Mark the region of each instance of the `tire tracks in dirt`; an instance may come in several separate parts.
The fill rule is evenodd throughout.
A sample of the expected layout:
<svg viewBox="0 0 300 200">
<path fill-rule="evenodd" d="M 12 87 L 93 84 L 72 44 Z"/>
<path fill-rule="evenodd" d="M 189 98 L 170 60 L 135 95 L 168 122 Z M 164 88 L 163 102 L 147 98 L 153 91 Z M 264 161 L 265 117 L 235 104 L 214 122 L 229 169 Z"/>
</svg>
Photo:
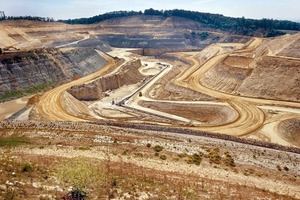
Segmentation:
<svg viewBox="0 0 300 200">
<path fill-rule="evenodd" d="M 90 81 L 95 79 L 104 74 L 116 66 L 115 60 L 103 52 L 97 51 L 101 57 L 102 56 L 106 61 L 106 65 L 96 72 L 84 77 L 62 85 L 55 88 L 45 93 L 41 98 L 39 102 L 36 107 L 38 113 L 49 120 L 56 121 L 90 121 L 90 120 L 72 115 L 66 111 L 63 107 L 61 103 L 61 99 L 64 92 L 69 88 L 73 86 L 83 84 Z"/>
</svg>

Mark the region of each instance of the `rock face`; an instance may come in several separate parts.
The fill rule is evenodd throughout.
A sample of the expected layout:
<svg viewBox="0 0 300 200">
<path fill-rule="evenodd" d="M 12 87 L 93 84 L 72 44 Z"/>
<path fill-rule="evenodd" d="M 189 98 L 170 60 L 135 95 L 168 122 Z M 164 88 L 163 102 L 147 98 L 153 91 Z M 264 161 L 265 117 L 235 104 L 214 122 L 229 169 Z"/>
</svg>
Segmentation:
<svg viewBox="0 0 300 200">
<path fill-rule="evenodd" d="M 98 100 L 104 97 L 104 92 L 111 90 L 114 90 L 123 86 L 137 83 L 143 80 L 143 76 L 138 70 L 141 66 L 141 62 L 140 60 L 136 60 L 125 65 L 116 73 L 112 75 L 108 75 L 100 78 L 90 83 L 82 85 L 76 86 L 71 87 L 68 91 L 69 93 L 73 95 L 76 99 L 86 101 L 91 101 Z"/>
<path fill-rule="evenodd" d="M 41 84 L 56 84 L 66 82 L 72 80 L 72 79 L 81 77 L 96 71 L 100 68 L 105 65 L 106 61 L 96 51 L 91 48 L 85 48 L 75 49 L 63 52 L 53 48 L 43 49 L 27 52 L 23 52 L 4 54 L 0 56 L 0 95 L 10 91 L 20 91 L 34 87 L 35 87 Z"/>
</svg>

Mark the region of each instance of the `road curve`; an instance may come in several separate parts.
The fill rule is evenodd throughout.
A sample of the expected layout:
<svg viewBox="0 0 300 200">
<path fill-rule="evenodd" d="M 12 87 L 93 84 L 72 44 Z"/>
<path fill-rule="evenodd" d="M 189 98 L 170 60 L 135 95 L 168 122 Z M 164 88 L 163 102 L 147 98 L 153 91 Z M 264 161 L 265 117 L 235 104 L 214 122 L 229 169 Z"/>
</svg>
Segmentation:
<svg viewBox="0 0 300 200">
<path fill-rule="evenodd" d="M 252 132 L 260 128 L 263 124 L 265 120 L 265 116 L 264 112 L 255 105 L 241 98 L 241 97 L 225 93 L 209 88 L 202 84 L 200 80 L 203 75 L 211 68 L 226 58 L 230 53 L 222 53 L 213 57 L 207 61 L 201 66 L 198 60 L 193 56 L 189 56 L 184 59 L 190 60 L 194 65 L 189 69 L 189 73 L 184 75 L 186 76 L 174 82 L 179 85 L 202 93 L 222 100 L 227 103 L 237 112 L 239 117 L 234 121 L 230 123 L 217 126 L 196 127 L 200 130 L 215 132 L 233 135 L 242 136 Z M 256 37 L 246 48 L 248 50 L 253 50 L 260 44 L 262 40 Z"/>
<path fill-rule="evenodd" d="M 38 113 L 42 116 L 48 120 L 55 121 L 90 121 L 90 120 L 74 116 L 69 113 L 62 107 L 61 100 L 63 93 L 68 89 L 73 86 L 83 84 L 87 82 L 91 81 L 97 78 L 110 70 L 114 67 L 116 66 L 115 60 L 109 56 L 102 52 L 98 51 L 97 51 L 101 57 L 102 56 L 106 61 L 106 65 L 96 72 L 84 77 L 62 85 L 55 88 L 47 92 L 41 97 L 39 102 L 36 107 Z"/>
</svg>

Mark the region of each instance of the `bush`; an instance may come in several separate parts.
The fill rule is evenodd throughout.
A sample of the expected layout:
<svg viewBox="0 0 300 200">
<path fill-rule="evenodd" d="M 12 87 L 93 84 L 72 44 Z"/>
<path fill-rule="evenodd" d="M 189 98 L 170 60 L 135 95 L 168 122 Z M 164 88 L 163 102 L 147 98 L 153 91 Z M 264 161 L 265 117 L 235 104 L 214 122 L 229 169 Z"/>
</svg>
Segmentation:
<svg viewBox="0 0 300 200">
<path fill-rule="evenodd" d="M 25 163 L 21 165 L 21 172 L 24 172 L 22 173 L 28 172 L 29 173 L 33 171 L 33 169 L 32 165 L 28 163 Z"/>
<path fill-rule="evenodd" d="M 165 160 L 167 159 L 166 155 L 162 155 L 161 154 L 160 159 Z"/>
<path fill-rule="evenodd" d="M 202 161 L 202 154 L 200 153 L 198 154 L 196 153 L 188 157 L 189 158 L 185 161 L 189 164 L 191 164 L 200 165 Z"/>
<path fill-rule="evenodd" d="M 157 152 L 161 152 L 164 148 L 162 146 L 158 145 L 157 144 L 154 148 L 154 151 Z"/>
</svg>

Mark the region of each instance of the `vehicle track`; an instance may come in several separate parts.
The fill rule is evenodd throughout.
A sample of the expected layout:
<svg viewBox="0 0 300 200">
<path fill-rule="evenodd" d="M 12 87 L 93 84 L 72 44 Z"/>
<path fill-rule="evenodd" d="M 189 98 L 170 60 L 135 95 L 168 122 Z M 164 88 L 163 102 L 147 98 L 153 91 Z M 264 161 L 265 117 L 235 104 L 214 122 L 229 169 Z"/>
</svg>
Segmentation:
<svg viewBox="0 0 300 200">
<path fill-rule="evenodd" d="M 200 82 L 200 78 L 212 67 L 226 58 L 229 54 L 220 54 L 207 61 L 205 64 L 200 67 L 200 63 L 196 60 L 194 56 L 187 58 L 194 63 L 193 67 L 195 71 L 191 73 L 192 74 L 181 81 L 177 82 L 177 84 L 202 93 L 222 100 L 226 102 L 238 113 L 238 118 L 234 122 L 217 126 L 209 127 L 197 127 L 197 129 L 205 131 L 209 131 L 227 134 L 239 136 L 242 136 L 252 132 L 258 129 L 263 125 L 265 117 L 264 112 L 260 110 L 257 106 L 250 103 L 246 101 L 242 100 L 237 96 L 232 95 L 213 90 L 205 86 Z"/>
<path fill-rule="evenodd" d="M 77 85 L 83 84 L 85 83 L 93 80 L 104 74 L 116 66 L 115 60 L 103 52 L 97 51 L 101 57 L 102 56 L 106 61 L 106 65 L 96 72 L 84 77 L 62 85 L 55 88 L 45 93 L 41 98 L 39 102 L 36 107 L 37 108 L 37 112 L 47 119 L 47 120 L 58 121 L 92 121 L 85 118 L 81 117 L 74 116 L 67 112 L 63 107 L 61 103 L 61 99 L 64 92 L 71 87 Z"/>
</svg>

